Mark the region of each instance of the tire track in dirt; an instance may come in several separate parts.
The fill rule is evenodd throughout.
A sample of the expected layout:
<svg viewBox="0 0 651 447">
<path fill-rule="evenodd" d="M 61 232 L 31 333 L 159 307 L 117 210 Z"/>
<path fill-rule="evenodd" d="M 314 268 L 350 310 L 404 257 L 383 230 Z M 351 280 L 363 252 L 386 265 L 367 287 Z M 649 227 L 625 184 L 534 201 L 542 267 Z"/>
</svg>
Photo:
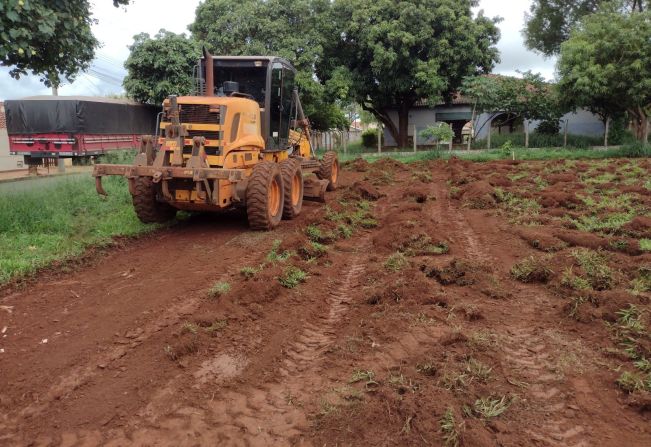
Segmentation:
<svg viewBox="0 0 651 447">
<path fill-rule="evenodd" d="M 507 359 L 515 368 L 520 375 L 524 377 L 529 386 L 531 395 L 536 402 L 535 407 L 531 409 L 542 418 L 543 422 L 539 427 L 531 427 L 527 432 L 533 439 L 550 446 L 585 447 L 592 445 L 585 439 L 587 435 L 585 427 L 561 416 L 571 406 L 577 409 L 576 405 L 571 404 L 572 399 L 555 386 L 558 380 L 557 376 L 549 371 L 549 364 L 551 348 L 548 341 L 537 334 L 531 329 L 519 328 L 512 333 L 510 338 L 506 340 L 503 349 Z"/>
<path fill-rule="evenodd" d="M 531 428 L 528 432 L 533 439 L 551 446 L 586 447 L 591 444 L 584 439 L 576 439 L 580 436 L 586 438 L 586 428 L 563 416 L 562 412 L 570 407 L 579 408 L 571 403 L 573 398 L 564 394 L 553 385 L 557 378 L 547 371 L 547 363 L 550 358 L 549 352 L 553 352 L 546 340 L 531 329 L 534 324 L 527 324 L 536 320 L 536 314 L 545 311 L 529 303 L 535 303 L 542 291 L 532 289 L 530 290 L 522 289 L 526 293 L 521 297 L 527 305 L 521 306 L 518 316 L 511 320 L 522 322 L 524 326 L 513 331 L 499 334 L 504 341 L 504 349 L 510 368 L 514 369 L 528 381 L 532 405 L 539 413 L 541 423 L 538 429 Z M 437 199 L 437 208 L 443 217 L 443 221 L 448 222 L 452 225 L 453 233 L 459 234 L 466 243 L 465 250 L 470 258 L 491 265 L 501 265 L 498 260 L 482 248 L 484 244 L 463 214 L 450 200 L 443 180 L 438 179 L 435 191 Z"/>
<path fill-rule="evenodd" d="M 92 357 L 82 365 L 77 366 L 70 370 L 58 380 L 40 397 L 37 402 L 16 410 L 13 416 L 6 414 L 4 420 L 0 425 L 0 431 L 5 433 L 0 439 L 9 441 L 15 438 L 18 434 L 15 428 L 20 426 L 20 422 L 26 418 L 36 418 L 62 398 L 89 383 L 104 371 L 110 369 L 112 365 L 132 352 L 156 334 L 165 328 L 178 324 L 184 317 L 193 313 L 198 309 L 202 301 L 202 295 L 194 294 L 186 297 L 181 301 L 168 308 L 163 315 L 145 325 L 132 330 L 120 344 Z M 231 267 L 215 279 L 221 281 L 238 272 L 239 268 Z M 257 258 L 257 253 L 250 252 L 242 257 L 243 266 Z M 237 239 L 237 236 L 230 239 L 226 244 Z"/>
<path fill-rule="evenodd" d="M 238 384 L 238 377 L 243 371 L 249 361 L 234 354 L 222 352 L 202 364 L 217 366 L 205 372 L 196 371 L 195 376 L 200 386 L 207 383 L 223 385 L 222 392 L 215 392 L 208 401 L 192 407 L 168 408 L 169 397 L 181 389 L 180 381 L 182 375 L 172 379 L 138 414 L 149 427 L 129 432 L 120 430 L 117 436 L 112 436 L 107 445 L 121 445 L 125 442 L 135 445 L 147 445 L 154 441 L 158 445 L 195 445 L 204 443 L 243 446 L 293 445 L 300 440 L 304 443 L 303 435 L 309 428 L 309 422 L 300 402 L 312 398 L 311 391 L 318 388 L 324 379 L 319 375 L 319 363 L 324 353 L 336 340 L 335 328 L 345 315 L 352 300 L 352 293 L 365 269 L 364 256 L 368 251 L 369 237 L 365 236 L 350 263 L 350 267 L 327 297 L 327 312 L 306 323 L 303 329 L 283 351 L 284 357 L 278 369 L 280 380 L 265 381 L 253 387 L 245 388 Z"/>
</svg>

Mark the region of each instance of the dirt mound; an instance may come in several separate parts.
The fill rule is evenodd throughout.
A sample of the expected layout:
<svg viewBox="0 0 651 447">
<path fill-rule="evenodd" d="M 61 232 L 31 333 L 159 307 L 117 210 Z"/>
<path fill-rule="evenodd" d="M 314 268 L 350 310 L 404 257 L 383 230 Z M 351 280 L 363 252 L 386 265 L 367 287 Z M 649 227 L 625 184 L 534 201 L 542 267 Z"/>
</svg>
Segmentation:
<svg viewBox="0 0 651 447">
<path fill-rule="evenodd" d="M 428 197 L 429 191 L 425 188 L 412 187 L 405 190 L 403 194 L 403 198 L 413 200 L 418 203 L 425 203 L 428 199 L 429 195 Z"/>
<path fill-rule="evenodd" d="M 366 181 L 358 181 L 353 184 L 352 189 L 355 192 L 364 200 L 375 201 L 379 200 L 380 198 L 384 196 L 375 186 Z"/>
<path fill-rule="evenodd" d="M 588 248 L 595 250 L 600 249 L 605 249 L 610 247 L 609 241 L 607 238 L 601 237 L 595 234 L 571 230 L 562 230 L 558 229 L 553 232 L 553 236 L 557 238 L 571 246 L 576 247 L 576 246 Z"/>
<path fill-rule="evenodd" d="M 513 185 L 513 183 L 507 176 L 499 174 L 493 174 L 487 178 L 487 180 L 490 184 L 491 186 L 496 187 L 509 187 Z"/>
<path fill-rule="evenodd" d="M 527 227 L 521 227 L 517 229 L 517 234 L 534 248 L 544 251 L 549 252 L 557 251 L 563 249 L 566 245 L 563 241 L 552 235 L 551 232 L 542 229 Z"/>
<path fill-rule="evenodd" d="M 445 266 L 430 266 L 422 265 L 421 270 L 427 277 L 435 279 L 442 285 L 446 286 L 450 285 L 467 286 L 475 284 L 479 281 L 477 274 L 483 270 L 481 266 L 468 261 L 455 258 Z"/>
<path fill-rule="evenodd" d="M 573 193 L 551 189 L 547 189 L 541 192 L 540 199 L 541 205 L 546 208 L 553 208 L 560 207 L 571 208 L 581 203 L 581 200 Z"/>
<path fill-rule="evenodd" d="M 628 233 L 637 237 L 647 237 L 651 236 L 651 218 L 644 216 L 637 216 L 628 223 L 621 228 Z"/>
<path fill-rule="evenodd" d="M 367 172 L 370 168 L 370 164 L 364 159 L 360 157 L 344 164 L 345 168 L 351 171 L 358 172 Z"/>
<path fill-rule="evenodd" d="M 373 163 L 372 166 L 373 169 L 396 172 L 403 171 L 407 171 L 409 168 L 403 163 L 393 158 L 389 157 L 385 157 Z"/>
<path fill-rule="evenodd" d="M 476 181 L 464 189 L 462 196 L 462 200 L 464 205 L 474 209 L 485 209 L 494 208 L 496 204 L 493 187 L 487 181 Z"/>
<path fill-rule="evenodd" d="M 575 174 L 565 173 L 560 173 L 558 174 L 552 174 L 545 177 L 545 179 L 550 185 L 554 185 L 558 183 L 565 182 L 569 183 L 578 181 Z"/>
</svg>

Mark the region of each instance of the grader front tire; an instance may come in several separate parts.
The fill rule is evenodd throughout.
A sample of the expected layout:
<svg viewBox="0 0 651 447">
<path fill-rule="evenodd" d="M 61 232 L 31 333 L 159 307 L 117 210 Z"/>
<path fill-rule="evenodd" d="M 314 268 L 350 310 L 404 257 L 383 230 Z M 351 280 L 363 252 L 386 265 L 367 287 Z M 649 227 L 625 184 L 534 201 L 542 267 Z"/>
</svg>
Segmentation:
<svg viewBox="0 0 651 447">
<path fill-rule="evenodd" d="M 332 151 L 329 151 L 324 154 L 319 171 L 318 170 L 316 174 L 319 179 L 328 180 L 327 191 L 333 191 L 337 188 L 339 176 L 339 164 L 336 152 Z"/>
<path fill-rule="evenodd" d="M 304 187 L 300 161 L 295 159 L 289 159 L 280 163 L 280 167 L 282 175 L 284 191 L 283 219 L 293 219 L 299 215 L 302 208 Z"/>
<path fill-rule="evenodd" d="M 168 204 L 157 201 L 157 189 L 151 178 L 147 177 L 139 177 L 135 179 L 135 192 L 132 196 L 133 205 L 137 216 L 142 223 L 164 223 L 173 219 L 176 214 L 176 210 Z"/>
<path fill-rule="evenodd" d="M 281 171 L 277 163 L 269 162 L 260 162 L 254 168 L 248 183 L 246 193 L 246 202 L 247 214 L 250 227 L 254 230 L 270 230 L 276 227 L 280 222 L 283 214 L 284 192 L 283 181 Z"/>
</svg>

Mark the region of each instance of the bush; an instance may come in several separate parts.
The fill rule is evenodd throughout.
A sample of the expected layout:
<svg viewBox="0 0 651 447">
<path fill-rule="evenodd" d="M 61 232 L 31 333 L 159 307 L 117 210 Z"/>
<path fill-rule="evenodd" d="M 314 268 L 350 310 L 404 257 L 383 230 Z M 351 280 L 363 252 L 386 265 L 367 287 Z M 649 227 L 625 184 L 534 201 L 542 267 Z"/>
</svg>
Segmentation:
<svg viewBox="0 0 651 447">
<path fill-rule="evenodd" d="M 546 135 L 556 135 L 560 133 L 561 128 L 559 120 L 553 121 L 552 119 L 547 121 L 542 121 L 537 127 L 534 132 L 535 133 Z"/>
<path fill-rule="evenodd" d="M 378 142 L 377 133 L 377 129 L 370 129 L 363 132 L 361 136 L 362 140 L 362 146 L 368 148 L 372 148 L 377 147 Z"/>
</svg>

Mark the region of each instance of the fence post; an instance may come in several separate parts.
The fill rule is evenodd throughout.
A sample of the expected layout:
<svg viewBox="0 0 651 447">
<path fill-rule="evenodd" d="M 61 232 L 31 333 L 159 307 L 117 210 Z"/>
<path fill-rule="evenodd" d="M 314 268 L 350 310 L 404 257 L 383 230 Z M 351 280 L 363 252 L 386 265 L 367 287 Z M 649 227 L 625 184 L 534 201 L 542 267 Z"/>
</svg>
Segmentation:
<svg viewBox="0 0 651 447">
<path fill-rule="evenodd" d="M 344 153 L 347 154 L 348 138 L 348 131 L 342 131 L 342 135 L 343 143 Z"/>
<path fill-rule="evenodd" d="M 567 119 L 565 120 L 564 137 L 564 148 L 568 147 L 567 146 L 568 135 L 568 131 L 569 119 Z"/>
<path fill-rule="evenodd" d="M 610 117 L 607 117 L 605 125 L 604 144 L 605 148 L 608 148 L 609 128 L 610 128 Z"/>
<path fill-rule="evenodd" d="M 382 141 L 381 126 L 382 125 L 378 126 L 378 139 L 377 137 L 378 143 L 378 153 L 381 153 L 382 142 L 381 139 Z"/>
<path fill-rule="evenodd" d="M 491 144 L 492 126 L 492 118 L 490 118 L 488 124 L 488 132 L 487 145 L 487 149 L 490 150 L 491 148 Z"/>
<path fill-rule="evenodd" d="M 417 129 L 415 123 L 413 126 L 413 152 L 417 152 Z"/>
<path fill-rule="evenodd" d="M 529 122 L 528 120 L 524 120 L 525 134 L 525 148 L 529 148 Z"/>
</svg>

